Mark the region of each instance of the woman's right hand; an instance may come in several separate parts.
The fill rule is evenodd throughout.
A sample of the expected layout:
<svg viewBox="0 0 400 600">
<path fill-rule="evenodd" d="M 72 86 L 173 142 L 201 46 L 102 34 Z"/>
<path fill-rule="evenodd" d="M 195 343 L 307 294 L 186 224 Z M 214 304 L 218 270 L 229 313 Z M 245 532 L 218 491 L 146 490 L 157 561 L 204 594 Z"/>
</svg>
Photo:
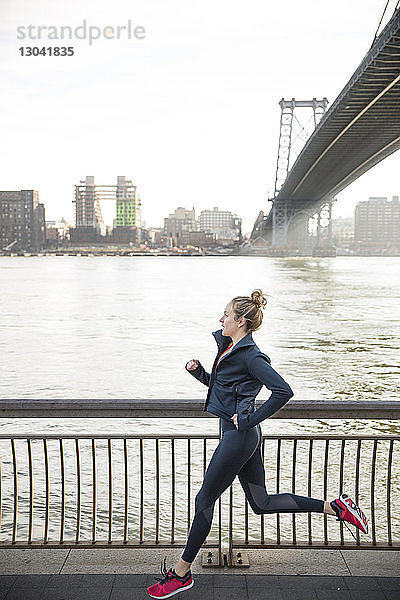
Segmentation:
<svg viewBox="0 0 400 600">
<path fill-rule="evenodd" d="M 196 369 L 199 365 L 200 364 L 198 359 L 193 359 L 189 361 L 188 362 L 186 365 L 188 370 L 191 371 Z"/>
</svg>

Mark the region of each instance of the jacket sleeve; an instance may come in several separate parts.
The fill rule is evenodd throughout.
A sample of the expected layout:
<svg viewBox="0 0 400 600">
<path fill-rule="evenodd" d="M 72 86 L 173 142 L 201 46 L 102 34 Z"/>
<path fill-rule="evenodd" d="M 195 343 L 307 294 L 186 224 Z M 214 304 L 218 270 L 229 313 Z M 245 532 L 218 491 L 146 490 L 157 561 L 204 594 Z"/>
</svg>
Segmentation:
<svg viewBox="0 0 400 600">
<path fill-rule="evenodd" d="M 210 379 L 210 375 L 204 368 L 200 362 L 197 368 L 193 370 L 189 370 L 187 367 L 188 361 L 185 366 L 185 369 L 192 375 L 202 383 L 208 387 L 209 385 Z"/>
<path fill-rule="evenodd" d="M 268 357 L 263 354 L 259 354 L 249 361 L 249 373 L 256 379 L 272 391 L 270 396 L 256 411 L 245 416 L 238 417 L 238 430 L 245 431 L 258 424 L 275 413 L 294 395 L 292 389 L 285 381 L 271 366 Z"/>
</svg>

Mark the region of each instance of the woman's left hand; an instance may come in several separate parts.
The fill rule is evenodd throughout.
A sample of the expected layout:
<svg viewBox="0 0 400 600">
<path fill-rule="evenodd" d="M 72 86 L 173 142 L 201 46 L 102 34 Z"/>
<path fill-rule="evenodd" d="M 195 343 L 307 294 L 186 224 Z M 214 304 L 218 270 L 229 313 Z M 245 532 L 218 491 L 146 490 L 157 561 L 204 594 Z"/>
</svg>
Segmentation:
<svg viewBox="0 0 400 600">
<path fill-rule="evenodd" d="M 238 428 L 238 414 L 234 414 L 231 418 L 231 419 L 233 422 L 236 428 Z"/>
</svg>

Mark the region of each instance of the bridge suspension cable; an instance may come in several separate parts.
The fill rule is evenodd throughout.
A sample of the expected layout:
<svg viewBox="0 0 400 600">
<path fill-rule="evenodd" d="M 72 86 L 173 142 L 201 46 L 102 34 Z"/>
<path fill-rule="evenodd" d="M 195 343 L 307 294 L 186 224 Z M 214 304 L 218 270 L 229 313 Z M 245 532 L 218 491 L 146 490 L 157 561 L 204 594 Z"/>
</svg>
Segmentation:
<svg viewBox="0 0 400 600">
<path fill-rule="evenodd" d="M 382 14 L 377 28 L 375 34 L 370 48 L 372 48 L 372 47 L 376 40 L 378 35 L 379 30 L 381 25 L 388 6 L 390 0 L 387 0 L 385 7 Z M 400 3 L 400 0 L 399 0 L 396 5 L 394 11 L 394 13 L 397 9 Z"/>
</svg>

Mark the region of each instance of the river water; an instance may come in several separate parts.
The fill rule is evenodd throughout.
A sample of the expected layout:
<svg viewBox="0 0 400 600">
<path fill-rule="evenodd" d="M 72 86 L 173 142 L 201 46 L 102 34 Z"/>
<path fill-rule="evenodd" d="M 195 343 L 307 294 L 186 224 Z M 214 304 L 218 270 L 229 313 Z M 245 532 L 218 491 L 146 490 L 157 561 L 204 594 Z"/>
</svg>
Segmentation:
<svg viewBox="0 0 400 600">
<path fill-rule="evenodd" d="M 211 332 L 220 328 L 219 320 L 228 301 L 235 295 L 249 295 L 254 288 L 261 288 L 269 297 L 262 328 L 252 335 L 260 349 L 271 357 L 273 367 L 291 384 L 296 398 L 304 400 L 398 400 L 400 375 L 400 322 L 399 318 L 400 282 L 400 259 L 392 257 L 294 258 L 240 257 L 0 257 L 0 398 L 30 399 L 41 398 L 147 398 L 205 398 L 205 388 L 185 371 L 184 366 L 190 358 L 198 358 L 209 371 L 215 358 L 216 345 Z M 32 419 L 0 421 L 0 433 L 58 432 L 83 433 L 141 433 L 158 431 L 179 433 L 218 432 L 218 419 L 196 419 L 183 421 L 178 419 L 58 420 L 50 416 L 38 423 Z M 395 421 L 343 421 L 338 413 L 338 421 L 268 421 L 263 424 L 264 432 L 362 432 L 399 433 L 400 427 Z M 393 475 L 395 489 L 399 492 L 398 472 Z M 260 394 L 261 399 L 269 397 L 265 387 Z M 382 467 L 379 477 L 384 481 L 385 473 Z"/>
<path fill-rule="evenodd" d="M 262 328 L 253 335 L 261 350 L 271 357 L 273 365 L 291 384 L 297 398 L 341 400 L 398 399 L 400 330 L 399 310 L 400 290 L 400 258 L 362 257 L 322 258 L 209 257 L 49 257 L 0 257 L 0 356 L 1 365 L 0 398 L 149 398 L 202 397 L 204 390 L 184 369 L 185 361 L 197 356 L 207 368 L 212 365 L 216 348 L 211 332 L 220 328 L 219 319 L 227 302 L 235 295 L 248 294 L 257 286 L 270 295 Z"/>
</svg>

